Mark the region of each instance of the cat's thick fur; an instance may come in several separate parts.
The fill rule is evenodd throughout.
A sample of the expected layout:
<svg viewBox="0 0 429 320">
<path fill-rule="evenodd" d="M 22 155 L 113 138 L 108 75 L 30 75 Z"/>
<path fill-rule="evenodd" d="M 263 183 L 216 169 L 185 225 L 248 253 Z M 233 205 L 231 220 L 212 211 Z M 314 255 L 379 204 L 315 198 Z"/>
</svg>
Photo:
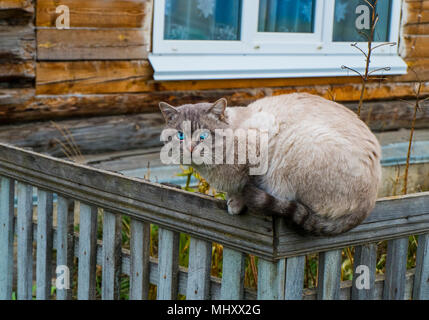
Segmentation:
<svg viewBox="0 0 429 320">
<path fill-rule="evenodd" d="M 262 176 L 249 176 L 247 165 L 201 165 L 195 167 L 205 179 L 213 186 L 228 193 L 228 211 L 232 214 L 239 214 L 245 206 L 268 214 L 285 216 L 290 225 L 305 233 L 317 235 L 334 235 L 347 231 L 361 223 L 373 209 L 381 176 L 380 156 L 381 152 L 378 141 L 365 124 L 352 111 L 337 103 L 309 94 L 290 94 L 260 99 L 246 107 L 226 108 L 226 99 L 221 99 L 214 104 L 204 103 L 174 108 L 162 102 L 160 106 L 169 127 L 181 130 L 181 123 L 185 120 L 191 121 L 193 130 L 200 128 L 208 129 L 212 132 L 218 128 L 267 129 L 269 133 L 268 148 L 268 171 Z"/>
</svg>

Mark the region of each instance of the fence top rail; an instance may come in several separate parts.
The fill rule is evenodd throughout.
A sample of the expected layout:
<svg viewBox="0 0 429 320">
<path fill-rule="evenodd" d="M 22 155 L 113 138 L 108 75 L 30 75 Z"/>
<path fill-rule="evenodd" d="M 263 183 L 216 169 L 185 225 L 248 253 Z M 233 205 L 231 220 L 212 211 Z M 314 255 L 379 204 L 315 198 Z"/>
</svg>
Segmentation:
<svg viewBox="0 0 429 320">
<path fill-rule="evenodd" d="M 316 238 L 299 236 L 285 227 L 281 219 L 275 219 L 251 213 L 239 216 L 232 216 L 227 213 L 225 202 L 208 196 L 184 191 L 176 188 L 153 183 L 143 179 L 127 177 L 115 172 L 111 172 L 29 151 L 0 142 L 0 176 L 11 178 L 64 196 L 106 209 L 111 212 L 127 215 L 135 219 L 156 224 L 164 228 L 189 234 L 195 237 L 219 243 L 236 250 L 257 255 L 269 260 L 273 260 L 289 256 L 333 249 L 353 245 L 400 237 L 405 235 L 429 232 L 429 192 L 405 196 L 380 199 L 371 215 L 362 225 L 343 235 L 332 237 Z"/>
</svg>

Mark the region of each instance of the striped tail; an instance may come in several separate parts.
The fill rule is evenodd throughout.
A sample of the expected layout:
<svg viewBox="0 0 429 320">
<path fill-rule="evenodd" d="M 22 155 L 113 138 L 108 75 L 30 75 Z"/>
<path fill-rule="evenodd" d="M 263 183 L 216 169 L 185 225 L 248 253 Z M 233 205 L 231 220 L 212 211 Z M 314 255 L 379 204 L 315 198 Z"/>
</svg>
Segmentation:
<svg viewBox="0 0 429 320">
<path fill-rule="evenodd" d="M 243 191 L 246 196 L 246 203 L 249 208 L 263 213 L 267 215 L 271 215 L 285 217 L 288 225 L 299 233 L 305 235 L 328 236 L 332 236 L 340 234 L 350 230 L 360 224 L 366 217 L 366 213 L 358 214 L 350 214 L 341 216 L 338 218 L 332 218 L 321 216 L 299 201 L 280 200 L 274 197 L 263 190 L 251 185 L 247 185 Z"/>
</svg>

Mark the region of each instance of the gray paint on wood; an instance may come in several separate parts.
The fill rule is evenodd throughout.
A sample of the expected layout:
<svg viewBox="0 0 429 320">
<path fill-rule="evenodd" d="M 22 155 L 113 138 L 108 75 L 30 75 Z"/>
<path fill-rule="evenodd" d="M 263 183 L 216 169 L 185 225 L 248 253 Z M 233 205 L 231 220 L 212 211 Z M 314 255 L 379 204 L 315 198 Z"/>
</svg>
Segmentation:
<svg viewBox="0 0 429 320">
<path fill-rule="evenodd" d="M 212 243 L 194 238 L 190 238 L 189 256 L 188 279 L 186 296 L 187 300 L 208 300 L 210 297 L 210 281 L 211 265 Z"/>
<path fill-rule="evenodd" d="M 148 182 L 142 179 L 126 177 L 120 174 L 106 171 L 58 159 L 13 147 L 7 146 L 0 143 L 0 175 L 18 177 L 24 181 L 41 188 L 67 195 L 71 198 L 103 208 L 108 208 L 110 212 L 124 214 L 142 221 L 147 221 L 172 230 L 186 233 L 205 240 L 219 243 L 241 251 L 273 259 L 273 235 L 272 218 L 253 214 L 247 214 L 240 216 L 232 216 L 227 213 L 225 201 L 204 195 L 187 192 L 179 189 Z"/>
<path fill-rule="evenodd" d="M 32 300 L 33 262 L 33 226 L 32 221 L 33 211 L 32 202 L 33 190 L 32 186 L 19 182 L 18 181 L 17 188 L 18 207 L 17 212 L 17 241 L 18 245 L 17 252 L 17 298 L 20 300 Z"/>
<path fill-rule="evenodd" d="M 80 203 L 80 214 L 79 235 L 80 233 L 79 250 L 78 277 L 78 300 L 94 300 L 96 293 L 95 289 L 96 283 L 95 273 L 96 269 L 96 255 L 97 233 L 97 208 L 93 206 L 82 203 Z"/>
<path fill-rule="evenodd" d="M 286 266 L 285 289 L 285 300 L 300 300 L 302 299 L 304 283 L 305 259 L 305 256 L 298 256 L 296 257 L 291 257 L 286 259 Z"/>
<path fill-rule="evenodd" d="M 388 241 L 387 253 L 386 262 L 385 273 L 386 277 L 383 295 L 383 299 L 388 300 L 403 300 L 405 296 L 406 273 L 407 267 L 408 245 L 408 237 L 402 238 Z"/>
<path fill-rule="evenodd" d="M 179 233 L 165 229 L 159 228 L 159 236 L 158 253 L 159 259 L 158 268 L 159 278 L 157 290 L 157 300 L 173 300 L 177 299 L 178 287 L 178 273 L 179 269 L 178 265 L 179 247 Z"/>
<path fill-rule="evenodd" d="M 404 236 L 429 232 L 429 193 L 427 192 L 420 193 L 397 197 L 379 199 L 372 213 L 362 224 L 348 232 L 334 237 L 304 237 L 297 234 L 292 230 L 288 229 L 284 224 L 280 224 L 277 231 L 278 237 L 278 256 L 292 256 L 314 252 L 318 252 L 336 249 L 340 249 L 345 247 L 392 239 Z"/>
<path fill-rule="evenodd" d="M 42 190 L 38 190 L 37 222 L 37 246 L 36 269 L 36 285 L 37 283 L 36 298 L 39 300 L 46 300 L 50 298 L 51 291 L 52 269 L 53 232 L 52 226 L 53 220 L 53 194 L 50 192 Z"/>
<path fill-rule="evenodd" d="M 244 286 L 245 264 L 245 255 L 242 253 L 225 247 L 223 248 L 222 271 L 221 296 L 219 297 L 223 300 L 242 300 L 244 295 Z"/>
<path fill-rule="evenodd" d="M 102 300 L 114 300 L 119 298 L 120 280 L 120 276 L 121 272 L 120 268 L 122 239 L 121 228 L 122 224 L 121 215 L 111 213 L 107 211 L 104 211 L 103 230 L 103 253 L 102 276 Z"/>
<path fill-rule="evenodd" d="M 10 300 L 12 297 L 13 273 L 13 259 L 14 255 L 13 251 L 14 245 L 14 195 L 15 185 L 14 180 L 2 177 L 0 177 L 0 300 Z"/>
<path fill-rule="evenodd" d="M 373 243 L 365 245 L 362 245 L 355 248 L 353 271 L 354 271 L 353 277 L 352 296 L 351 298 L 354 300 L 374 300 L 375 296 L 375 279 L 376 273 L 377 251 L 377 245 Z M 366 271 L 370 272 L 368 273 L 369 278 L 366 277 Z M 368 280 L 368 284 L 364 283 Z"/>
<path fill-rule="evenodd" d="M 147 300 L 149 291 L 149 276 L 150 264 L 150 224 L 131 219 L 131 228 L 130 251 L 130 300 Z"/>
<path fill-rule="evenodd" d="M 331 251 L 323 252 L 319 254 L 318 284 L 317 291 L 318 299 L 323 300 L 338 300 L 340 296 L 341 268 L 342 250 L 333 250 Z"/>
<path fill-rule="evenodd" d="M 416 271 L 414 280 L 413 297 L 414 300 L 429 300 L 429 234 L 425 234 L 418 237 L 418 243 L 416 261 Z"/>
<path fill-rule="evenodd" d="M 58 195 L 57 206 L 57 229 L 55 246 L 57 251 L 57 267 L 62 266 L 67 267 L 69 271 L 70 286 L 71 286 L 71 282 L 73 270 L 73 261 L 74 239 L 73 235 L 74 221 L 74 217 L 72 209 L 71 201 L 60 195 Z M 57 300 L 70 300 L 72 297 L 72 292 L 71 288 L 56 288 Z M 58 276 L 67 276 L 61 272 L 55 275 Z"/>
<path fill-rule="evenodd" d="M 272 262 L 259 258 L 258 261 L 258 267 L 257 300 L 276 300 L 284 298 L 284 282 L 285 266 L 284 259 L 276 262 Z"/>
</svg>

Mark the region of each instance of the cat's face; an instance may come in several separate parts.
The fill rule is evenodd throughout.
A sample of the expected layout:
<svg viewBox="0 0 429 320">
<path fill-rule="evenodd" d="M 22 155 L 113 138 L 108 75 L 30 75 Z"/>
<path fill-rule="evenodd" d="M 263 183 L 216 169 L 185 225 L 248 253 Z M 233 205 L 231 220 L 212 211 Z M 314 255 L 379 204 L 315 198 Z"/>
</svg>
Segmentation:
<svg viewBox="0 0 429 320">
<path fill-rule="evenodd" d="M 160 109 L 166 121 L 166 129 L 174 129 L 169 131 L 171 138 L 170 142 L 181 151 L 176 157 L 175 162 L 185 164 L 184 155 L 189 155 L 193 165 L 200 165 L 202 160 L 205 164 L 215 163 L 215 130 L 228 128 L 228 124 L 225 117 L 225 111 L 227 104 L 227 100 L 223 98 L 213 103 L 209 103 L 189 104 L 177 107 L 174 107 L 164 102 L 160 102 Z"/>
</svg>

